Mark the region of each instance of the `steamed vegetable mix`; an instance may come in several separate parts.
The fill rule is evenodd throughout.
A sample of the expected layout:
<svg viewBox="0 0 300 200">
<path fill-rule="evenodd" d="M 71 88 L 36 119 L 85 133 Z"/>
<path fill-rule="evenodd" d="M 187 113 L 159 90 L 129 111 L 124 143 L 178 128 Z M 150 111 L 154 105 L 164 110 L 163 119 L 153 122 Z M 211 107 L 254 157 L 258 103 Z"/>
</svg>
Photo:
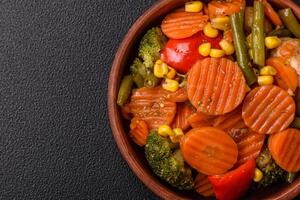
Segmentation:
<svg viewBox="0 0 300 200">
<path fill-rule="evenodd" d="M 116 103 L 120 106 L 122 116 L 129 121 L 128 135 L 134 143 L 144 149 L 146 160 L 155 175 L 168 185 L 180 190 L 193 190 L 205 197 L 215 197 L 219 200 L 229 200 L 244 199 L 247 194 L 256 193 L 266 187 L 271 187 L 277 184 L 289 184 L 299 178 L 300 163 L 300 81 L 300 25 L 294 15 L 300 8 L 293 7 L 280 10 L 273 6 L 272 1 L 279 5 L 277 0 L 258 0 L 246 2 L 245 0 L 213 0 L 206 4 L 204 1 L 189 1 L 183 7 L 166 14 L 160 25 L 145 32 L 141 39 L 128 69 L 128 74 L 122 78 Z"/>
</svg>

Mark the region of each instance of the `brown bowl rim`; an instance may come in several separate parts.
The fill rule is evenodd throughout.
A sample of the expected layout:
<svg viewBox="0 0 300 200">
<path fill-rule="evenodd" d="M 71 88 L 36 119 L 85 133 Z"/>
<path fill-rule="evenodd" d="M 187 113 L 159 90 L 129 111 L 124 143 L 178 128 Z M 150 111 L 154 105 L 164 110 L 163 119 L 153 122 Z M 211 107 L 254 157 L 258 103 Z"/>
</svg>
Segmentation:
<svg viewBox="0 0 300 200">
<path fill-rule="evenodd" d="M 151 17 L 156 18 L 161 15 L 154 16 L 158 12 L 170 4 L 178 4 L 186 2 L 188 0 L 160 0 L 156 2 L 145 12 L 136 21 L 131 27 L 125 36 L 118 49 L 112 65 L 109 77 L 108 90 L 107 95 L 108 115 L 113 136 L 119 150 L 123 158 L 134 173 L 146 186 L 148 188 L 158 196 L 164 199 L 189 199 L 172 190 L 152 175 L 147 173 L 140 165 L 139 161 L 134 157 L 129 154 L 134 150 L 130 143 L 127 142 L 126 137 L 127 137 L 123 127 L 119 109 L 116 103 L 116 98 L 121 76 L 119 72 L 124 70 L 125 61 L 124 57 L 128 56 L 129 50 L 133 46 L 136 35 L 141 34 L 141 30 L 148 26 L 151 20 L 147 19 Z M 293 183 L 293 186 L 287 187 L 268 197 L 268 199 L 275 200 L 282 200 L 296 198 L 300 193 L 300 177 Z"/>
</svg>

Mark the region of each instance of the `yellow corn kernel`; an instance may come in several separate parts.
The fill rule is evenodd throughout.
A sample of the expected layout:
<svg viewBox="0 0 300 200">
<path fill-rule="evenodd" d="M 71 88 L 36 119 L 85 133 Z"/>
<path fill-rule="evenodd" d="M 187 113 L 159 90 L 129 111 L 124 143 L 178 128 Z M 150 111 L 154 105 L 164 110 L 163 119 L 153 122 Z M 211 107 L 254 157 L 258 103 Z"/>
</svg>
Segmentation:
<svg viewBox="0 0 300 200">
<path fill-rule="evenodd" d="M 168 68 L 169 68 L 167 64 L 160 60 L 157 60 L 154 66 L 154 75 L 159 78 L 163 78 L 164 76 L 168 74 Z"/>
<path fill-rule="evenodd" d="M 224 16 L 226 17 L 218 17 L 211 19 L 211 24 L 213 28 L 218 29 L 224 31 L 229 29 L 230 27 L 230 20 L 228 16 Z"/>
<path fill-rule="evenodd" d="M 200 1 L 190 1 L 192 2 L 187 2 L 185 5 L 185 11 L 188 12 L 199 12 L 201 11 L 203 7 L 203 3 Z"/>
<path fill-rule="evenodd" d="M 222 39 L 219 43 L 220 46 L 224 51 L 226 55 L 232 55 L 234 52 L 235 51 L 234 48 L 233 44 L 224 39 Z"/>
<path fill-rule="evenodd" d="M 263 177 L 263 173 L 260 171 L 262 170 L 260 170 L 257 168 L 256 167 L 254 176 L 253 181 L 256 182 L 260 182 L 261 181 Z"/>
<path fill-rule="evenodd" d="M 216 49 L 211 49 L 210 54 L 211 57 L 215 58 L 219 58 L 224 56 L 225 54 L 224 50 Z"/>
<path fill-rule="evenodd" d="M 164 137 L 173 136 L 174 134 L 174 133 L 170 126 L 166 125 L 161 125 L 158 129 L 158 134 Z"/>
<path fill-rule="evenodd" d="M 261 86 L 267 85 L 271 85 L 274 81 L 273 76 L 258 76 L 258 84 Z"/>
<path fill-rule="evenodd" d="M 273 76 L 277 74 L 277 72 L 275 68 L 271 66 L 266 66 L 260 69 L 260 75 L 266 75 Z"/>
<path fill-rule="evenodd" d="M 169 71 L 167 75 L 165 76 L 169 79 L 174 79 L 175 78 L 177 73 L 175 69 L 171 68 L 169 68 Z"/>
<path fill-rule="evenodd" d="M 204 27 L 203 31 L 206 36 L 210 38 L 216 38 L 218 35 L 218 30 L 212 27 L 211 23 L 207 23 Z"/>
<path fill-rule="evenodd" d="M 174 135 L 172 136 L 170 136 L 171 141 L 174 143 L 179 143 L 184 135 L 184 134 L 181 128 L 177 128 L 173 129 L 173 131 Z"/>
<path fill-rule="evenodd" d="M 204 56 L 205 57 L 209 55 L 211 50 L 211 43 L 204 43 L 200 45 L 198 49 L 200 55 Z"/>
<path fill-rule="evenodd" d="M 179 85 L 178 81 L 169 79 L 166 79 L 162 86 L 165 90 L 172 92 L 174 92 L 178 90 L 179 86 Z"/>
<path fill-rule="evenodd" d="M 272 49 L 276 48 L 281 44 L 281 40 L 276 36 L 268 36 L 270 37 L 266 37 L 265 40 L 265 44 L 268 49 Z"/>
</svg>

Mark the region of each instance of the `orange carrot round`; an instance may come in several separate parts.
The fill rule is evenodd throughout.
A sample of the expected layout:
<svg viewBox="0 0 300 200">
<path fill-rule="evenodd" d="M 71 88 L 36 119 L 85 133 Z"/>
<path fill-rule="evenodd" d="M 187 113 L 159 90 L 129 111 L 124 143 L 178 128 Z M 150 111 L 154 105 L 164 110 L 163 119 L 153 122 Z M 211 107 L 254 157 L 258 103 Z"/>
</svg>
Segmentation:
<svg viewBox="0 0 300 200">
<path fill-rule="evenodd" d="M 226 16 L 233 15 L 231 14 L 238 13 L 241 9 L 241 8 L 245 7 L 245 0 L 236 0 L 225 2 L 227 1 L 219 1 L 213 0 L 215 1 L 210 1 L 210 3 L 208 3 L 208 11 L 210 19 L 217 17 Z"/>
<path fill-rule="evenodd" d="M 270 136 L 268 142 L 268 147 L 273 158 L 278 165 L 285 170 L 289 172 L 298 172 L 300 169 L 300 131 L 296 129 L 291 129 L 291 128 L 284 131 L 275 134 Z"/>
<path fill-rule="evenodd" d="M 238 149 L 238 159 L 236 165 L 237 166 L 238 166 L 248 161 L 249 160 L 256 159 L 259 154 L 264 143 L 265 137 L 265 135 L 256 133 L 250 130 L 246 131 L 240 133 L 238 137 L 233 137 L 234 141 L 237 143 Z"/>
<path fill-rule="evenodd" d="M 228 59 L 224 58 L 207 58 L 198 62 L 193 66 L 188 75 L 187 80 L 187 89 L 188 97 L 192 104 L 196 107 L 198 112 L 202 112 L 209 115 L 221 115 L 229 112 L 235 109 L 241 103 L 245 96 L 246 92 L 246 82 L 242 72 L 236 63 Z"/>
<path fill-rule="evenodd" d="M 149 133 L 149 129 L 147 125 L 144 121 L 137 118 L 133 118 L 130 125 L 130 136 L 135 143 L 140 146 L 144 146 L 146 143 L 147 137 Z"/>
<path fill-rule="evenodd" d="M 174 92 L 170 92 L 165 90 L 163 91 L 164 95 L 164 99 L 165 98 L 170 101 L 173 102 L 184 102 L 188 100 L 187 93 L 187 91 L 185 87 L 183 87 Z"/>
<path fill-rule="evenodd" d="M 203 29 L 205 25 L 208 21 L 208 16 L 203 14 L 202 12 L 197 13 L 185 12 L 184 9 L 178 9 L 172 13 L 168 14 L 164 19 L 161 25 L 162 30 L 165 35 L 172 39 L 180 39 L 187 38 L 192 36 Z"/>
<path fill-rule="evenodd" d="M 258 87 L 251 91 L 247 96 L 244 102 L 242 116 L 246 125 L 254 131 L 258 133 L 265 134 L 270 134 L 275 133 L 281 131 L 285 129 L 290 125 L 294 118 L 295 112 L 295 104 L 293 98 L 284 90 L 276 86 L 270 85 Z"/>
<path fill-rule="evenodd" d="M 184 130 L 188 129 L 190 125 L 187 120 L 190 115 L 195 112 L 195 110 L 192 105 L 191 105 L 187 103 L 178 103 L 177 106 L 177 112 L 174 120 L 172 124 L 172 127 L 175 128 L 182 128 L 180 129 Z"/>
<path fill-rule="evenodd" d="M 196 177 L 194 183 L 194 187 L 197 193 L 198 193 L 205 197 L 210 197 L 214 196 L 214 191 L 212 185 L 209 180 L 207 175 L 206 175 L 199 173 Z"/>
<path fill-rule="evenodd" d="M 214 122 L 214 118 L 216 117 L 208 115 L 207 115 L 200 112 L 196 112 L 198 113 L 195 113 L 191 115 L 187 118 L 187 120 L 189 124 L 192 128 L 197 128 L 209 126 L 212 126 Z"/>
<path fill-rule="evenodd" d="M 193 129 L 186 134 L 181 141 L 180 146 L 184 159 L 188 164 L 199 172 L 208 175 L 216 175 L 224 173 L 228 170 L 233 167 L 237 160 L 238 152 L 237 145 L 229 135 L 223 131 L 219 129 L 212 127 L 205 127 Z"/>
<path fill-rule="evenodd" d="M 161 125 L 170 125 L 175 117 L 176 111 L 176 103 L 166 99 L 165 94 L 166 96 L 165 90 L 160 87 L 152 88 L 144 88 L 146 87 L 135 90 L 131 96 L 130 109 L 134 116 L 146 122 L 150 129 L 157 128 Z"/>
<path fill-rule="evenodd" d="M 286 90 L 290 89 L 294 92 L 296 89 L 298 85 L 298 77 L 296 72 L 294 68 L 284 62 L 284 59 L 277 57 L 272 57 L 266 60 L 267 65 L 273 66 L 277 71 L 277 74 L 275 75 L 275 79 L 279 87 L 280 87 Z"/>
</svg>

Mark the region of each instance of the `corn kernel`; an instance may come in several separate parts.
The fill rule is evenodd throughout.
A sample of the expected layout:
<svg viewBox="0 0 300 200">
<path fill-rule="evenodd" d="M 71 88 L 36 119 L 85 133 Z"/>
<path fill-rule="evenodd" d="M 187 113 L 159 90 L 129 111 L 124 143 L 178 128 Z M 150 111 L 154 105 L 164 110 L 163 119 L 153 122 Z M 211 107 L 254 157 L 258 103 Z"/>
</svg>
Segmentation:
<svg viewBox="0 0 300 200">
<path fill-rule="evenodd" d="M 230 27 L 230 20 L 228 16 L 224 16 L 226 17 L 218 17 L 211 19 L 211 24 L 213 28 L 218 29 L 224 31 L 229 29 Z"/>
<path fill-rule="evenodd" d="M 234 48 L 233 44 L 224 39 L 222 39 L 219 43 L 220 46 L 224 51 L 226 55 L 232 55 L 234 52 L 235 51 Z"/>
<path fill-rule="evenodd" d="M 210 54 L 211 57 L 215 58 L 219 58 L 224 56 L 225 54 L 226 53 L 222 50 L 218 49 L 211 49 Z"/>
<path fill-rule="evenodd" d="M 205 57 L 209 55 L 211 50 L 211 43 L 204 43 L 200 45 L 198 49 L 200 55 L 204 56 Z"/>
<path fill-rule="evenodd" d="M 168 65 L 162 61 L 161 60 L 157 60 L 154 66 L 154 75 L 159 78 L 163 78 L 164 76 L 168 74 Z"/>
<path fill-rule="evenodd" d="M 169 79 L 174 79 L 175 78 L 177 73 L 175 69 L 171 68 L 169 68 L 169 71 L 167 75 L 165 76 Z"/>
<path fill-rule="evenodd" d="M 263 177 L 263 173 L 260 171 L 262 170 L 260 170 L 257 168 L 256 167 L 254 176 L 253 181 L 256 182 L 260 182 L 261 181 Z"/>
<path fill-rule="evenodd" d="M 275 68 L 271 66 L 266 66 L 260 69 L 260 75 L 266 75 L 273 76 L 277 74 L 277 72 Z"/>
<path fill-rule="evenodd" d="M 173 128 L 174 135 L 172 136 L 170 136 L 171 141 L 174 143 L 179 143 L 184 135 L 184 134 L 181 128 L 175 128 L 174 130 Z"/>
<path fill-rule="evenodd" d="M 179 85 L 178 81 L 169 79 L 166 79 L 162 86 L 165 90 L 172 92 L 174 92 L 178 90 L 179 86 Z"/>
<path fill-rule="evenodd" d="M 268 36 L 270 37 L 266 37 L 265 40 L 265 44 L 268 49 L 272 49 L 276 48 L 281 44 L 281 40 L 276 36 Z"/>
<path fill-rule="evenodd" d="M 192 2 L 187 2 L 185 5 L 185 11 L 188 12 L 199 12 L 201 11 L 203 7 L 203 3 L 200 1 L 190 1 Z"/>
<path fill-rule="evenodd" d="M 210 38 L 216 38 L 218 35 L 218 30 L 212 27 L 211 23 L 207 23 L 204 27 L 203 31 L 206 36 Z"/>
<path fill-rule="evenodd" d="M 258 83 L 260 86 L 267 85 L 271 85 L 274 81 L 273 76 L 258 76 Z"/>
<path fill-rule="evenodd" d="M 166 125 L 161 125 L 158 129 L 158 134 L 164 137 L 173 136 L 174 134 L 174 133 L 170 126 Z"/>
</svg>

